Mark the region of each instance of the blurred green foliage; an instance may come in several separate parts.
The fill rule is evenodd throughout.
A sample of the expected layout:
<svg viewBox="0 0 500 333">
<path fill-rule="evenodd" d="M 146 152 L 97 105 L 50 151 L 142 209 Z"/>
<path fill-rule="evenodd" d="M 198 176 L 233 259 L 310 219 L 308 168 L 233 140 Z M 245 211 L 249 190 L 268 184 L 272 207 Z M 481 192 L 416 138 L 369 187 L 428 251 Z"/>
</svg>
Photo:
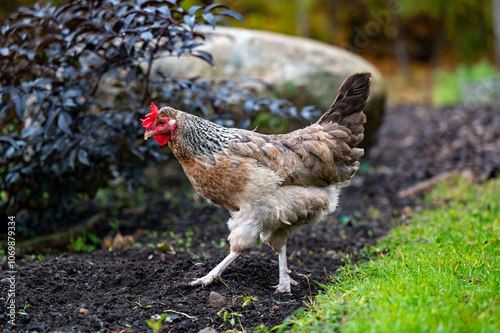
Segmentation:
<svg viewBox="0 0 500 333">
<path fill-rule="evenodd" d="M 435 82 L 432 101 L 434 105 L 441 106 L 456 105 L 464 100 L 463 84 L 477 83 L 488 78 L 498 78 L 499 74 L 495 67 L 487 60 L 483 60 L 474 65 L 470 66 L 462 64 L 458 66 L 455 70 L 451 71 L 441 69 L 435 70 Z"/>
<path fill-rule="evenodd" d="M 222 0 L 244 16 L 248 28 L 266 30 L 294 35 L 301 35 L 344 47 L 366 56 L 377 57 L 394 57 L 393 42 L 397 34 L 397 18 L 401 21 L 409 53 L 414 60 L 431 61 L 435 54 L 442 52 L 459 61 L 473 61 L 492 54 L 494 41 L 492 27 L 491 0 L 455 0 L 451 2 L 443 0 L 353 0 L 349 1 L 331 0 L 296 0 L 292 1 L 280 0 L 269 1 L 265 0 Z M 363 47 L 356 46 L 356 39 L 364 40 Z M 188 0 L 187 2 L 196 3 L 196 0 Z"/>
</svg>

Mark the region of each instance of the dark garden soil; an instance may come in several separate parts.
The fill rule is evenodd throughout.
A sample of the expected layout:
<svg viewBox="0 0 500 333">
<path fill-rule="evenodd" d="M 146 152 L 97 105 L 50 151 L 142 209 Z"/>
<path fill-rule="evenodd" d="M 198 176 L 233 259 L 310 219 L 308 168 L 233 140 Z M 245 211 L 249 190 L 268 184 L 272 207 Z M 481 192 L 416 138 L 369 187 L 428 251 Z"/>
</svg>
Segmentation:
<svg viewBox="0 0 500 333">
<path fill-rule="evenodd" d="M 116 249 L 124 243 L 115 236 L 115 250 L 101 249 L 88 253 L 54 249 L 43 257 L 19 255 L 15 301 L 19 312 L 27 303 L 26 314 L 17 313 L 15 327 L 6 324 L 8 311 L 3 305 L 0 311 L 0 332 L 86 332 L 91 331 L 114 332 L 151 332 L 146 321 L 165 312 L 170 315 L 164 323 L 162 332 L 196 332 L 209 326 L 219 332 L 231 329 L 253 331 L 261 323 L 270 328 L 281 323 L 321 289 L 319 284 L 331 282 L 330 276 L 347 260 L 363 260 L 363 248 L 372 245 L 411 210 L 418 208 L 418 198 L 399 198 L 397 193 L 425 180 L 449 171 L 469 169 L 476 179 L 482 180 L 497 174 L 500 163 L 500 113 L 498 109 L 482 108 L 471 110 L 462 108 L 438 109 L 420 106 L 405 106 L 390 109 L 386 116 L 377 141 L 371 148 L 361 171 L 343 192 L 336 213 L 317 225 L 305 227 L 288 242 L 289 266 L 292 278 L 299 282 L 289 295 L 275 294 L 272 286 L 278 283 L 278 258 L 267 246 L 257 246 L 240 257 L 223 275 L 222 279 L 205 288 L 187 286 L 188 282 L 207 273 L 228 253 L 226 221 L 229 215 L 223 210 L 205 204 L 189 190 L 184 178 L 174 177 L 161 182 L 161 188 L 144 194 L 147 207 L 122 207 L 113 212 L 105 208 L 91 212 L 101 214 L 99 223 L 91 232 L 100 237 L 115 235 L 117 230 L 134 238 L 130 248 Z M 6 301 L 9 283 L 4 260 L 0 274 L 2 303 Z M 212 291 L 224 297 L 217 303 Z"/>
</svg>

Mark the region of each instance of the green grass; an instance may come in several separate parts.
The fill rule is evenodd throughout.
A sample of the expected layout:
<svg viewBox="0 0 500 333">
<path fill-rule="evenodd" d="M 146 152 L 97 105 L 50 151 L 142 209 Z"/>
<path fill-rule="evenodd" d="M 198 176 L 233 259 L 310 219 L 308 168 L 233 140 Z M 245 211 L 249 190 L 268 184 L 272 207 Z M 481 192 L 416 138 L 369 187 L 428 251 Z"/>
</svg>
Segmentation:
<svg viewBox="0 0 500 333">
<path fill-rule="evenodd" d="M 441 184 L 425 199 L 436 207 L 413 215 L 401 226 L 394 230 L 372 250 L 372 260 L 358 265 L 348 264 L 333 278 L 333 283 L 324 287 L 325 291 L 310 304 L 308 309 L 296 315 L 281 327 L 287 326 L 295 332 L 494 332 L 500 332 L 500 180 L 496 179 L 481 185 L 471 185 L 462 180 L 452 184 Z"/>
</svg>

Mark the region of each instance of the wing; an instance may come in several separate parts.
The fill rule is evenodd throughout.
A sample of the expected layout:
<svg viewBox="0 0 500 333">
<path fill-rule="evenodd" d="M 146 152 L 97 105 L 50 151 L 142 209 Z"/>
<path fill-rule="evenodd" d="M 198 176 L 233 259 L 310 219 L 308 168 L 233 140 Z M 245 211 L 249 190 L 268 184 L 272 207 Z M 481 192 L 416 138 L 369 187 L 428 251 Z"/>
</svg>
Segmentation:
<svg viewBox="0 0 500 333">
<path fill-rule="evenodd" d="M 231 141 L 228 146 L 228 152 L 245 158 L 253 159 L 260 165 L 271 170 L 283 179 L 283 185 L 292 184 L 306 186 L 328 186 L 345 181 L 351 178 L 358 169 L 360 164 L 356 161 L 363 153 L 363 149 L 351 148 L 347 143 L 350 138 L 350 130 L 333 122 L 326 125 L 317 124 L 286 134 L 268 136 L 253 132 L 243 131 L 239 138 Z"/>
<path fill-rule="evenodd" d="M 359 168 L 359 162 L 356 161 L 363 155 L 363 149 L 351 147 L 349 144 L 352 138 L 351 132 L 347 127 L 334 123 L 329 123 L 325 125 L 317 124 L 286 134 L 275 136 L 276 141 L 300 157 L 302 164 L 301 168 L 295 168 L 288 177 L 285 183 L 301 185 L 328 186 L 349 180 L 356 172 Z"/>
<path fill-rule="evenodd" d="M 250 131 L 240 130 L 236 139 L 231 140 L 228 145 L 228 154 L 235 155 L 245 158 L 255 160 L 259 166 L 266 168 L 275 173 L 282 179 L 286 179 L 293 169 L 302 164 L 300 157 L 272 136 L 265 135 Z"/>
</svg>

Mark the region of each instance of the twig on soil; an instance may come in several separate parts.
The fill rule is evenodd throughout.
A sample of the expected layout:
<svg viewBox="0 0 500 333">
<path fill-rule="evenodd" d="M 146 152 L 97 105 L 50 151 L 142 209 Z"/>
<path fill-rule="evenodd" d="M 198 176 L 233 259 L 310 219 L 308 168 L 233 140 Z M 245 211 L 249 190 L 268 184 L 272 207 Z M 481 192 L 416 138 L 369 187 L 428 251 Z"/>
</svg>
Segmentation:
<svg viewBox="0 0 500 333">
<path fill-rule="evenodd" d="M 473 178 L 472 170 L 466 170 L 462 171 L 456 170 L 455 171 L 445 172 L 439 174 L 431 178 L 417 183 L 404 190 L 398 192 L 398 197 L 402 198 L 411 197 L 421 194 L 430 190 L 440 182 L 457 176 L 462 175 L 464 178 L 469 179 Z"/>
<path fill-rule="evenodd" d="M 186 316 L 187 318 L 197 320 L 197 317 L 193 316 L 191 316 L 185 313 L 167 309 L 168 310 L 163 310 L 163 312 L 169 312 L 178 314 Z"/>
<path fill-rule="evenodd" d="M 287 301 L 278 301 L 273 298 L 271 298 L 275 303 L 280 304 L 290 304 L 297 303 L 297 300 L 295 299 Z M 284 295 L 286 295 L 285 293 Z"/>
<path fill-rule="evenodd" d="M 69 230 L 52 234 L 45 236 L 40 236 L 20 243 L 19 248 L 26 253 L 30 253 L 42 250 L 43 249 L 51 247 L 57 247 L 69 243 L 72 238 L 82 235 L 94 229 L 98 222 L 105 218 L 105 214 L 101 213 L 95 215 L 82 224 L 75 227 Z"/>
</svg>

